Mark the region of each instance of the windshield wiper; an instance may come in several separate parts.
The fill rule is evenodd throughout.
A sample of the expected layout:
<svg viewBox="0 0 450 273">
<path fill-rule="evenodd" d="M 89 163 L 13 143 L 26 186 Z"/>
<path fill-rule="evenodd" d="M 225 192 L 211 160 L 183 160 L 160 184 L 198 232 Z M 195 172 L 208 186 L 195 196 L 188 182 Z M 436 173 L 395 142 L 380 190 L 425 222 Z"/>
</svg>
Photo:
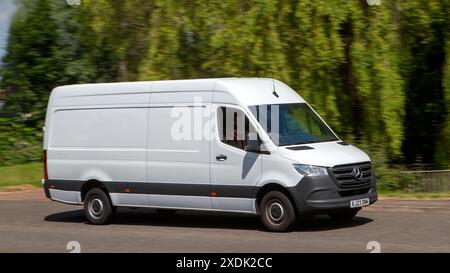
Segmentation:
<svg viewBox="0 0 450 273">
<path fill-rule="evenodd" d="M 281 144 L 283 145 L 279 144 L 280 147 L 286 146 L 297 145 L 301 145 L 305 144 L 314 143 L 314 141 L 310 140 L 312 141 L 299 142 L 293 143 Z"/>
<path fill-rule="evenodd" d="M 307 141 L 301 142 L 293 143 L 282 145 L 282 146 L 297 145 L 311 144 L 312 143 L 321 142 L 319 141 L 309 140 L 311 141 Z"/>
<path fill-rule="evenodd" d="M 302 145 L 306 144 L 317 143 L 327 142 L 338 141 L 335 139 L 331 139 L 333 140 L 313 140 L 301 142 L 296 143 L 292 144 L 287 144 L 282 146 L 295 145 Z"/>
</svg>

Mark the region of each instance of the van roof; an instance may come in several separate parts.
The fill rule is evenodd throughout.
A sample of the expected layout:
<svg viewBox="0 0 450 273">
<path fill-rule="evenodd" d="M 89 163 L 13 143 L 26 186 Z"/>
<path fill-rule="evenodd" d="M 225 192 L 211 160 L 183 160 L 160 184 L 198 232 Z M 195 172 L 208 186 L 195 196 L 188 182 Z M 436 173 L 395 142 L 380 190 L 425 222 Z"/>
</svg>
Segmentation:
<svg viewBox="0 0 450 273">
<path fill-rule="evenodd" d="M 209 79 L 195 79 L 173 80 L 151 81 L 126 82 L 108 83 L 80 84 L 60 86 L 55 88 L 52 93 L 53 98 L 89 96 L 112 94 L 119 94 L 152 92 L 178 92 L 201 91 L 216 91 L 228 93 L 242 103 L 246 105 L 265 104 L 274 103 L 274 98 L 278 98 L 279 103 L 296 102 L 305 102 L 294 90 L 285 84 L 277 80 L 270 78 L 211 78 Z"/>
</svg>

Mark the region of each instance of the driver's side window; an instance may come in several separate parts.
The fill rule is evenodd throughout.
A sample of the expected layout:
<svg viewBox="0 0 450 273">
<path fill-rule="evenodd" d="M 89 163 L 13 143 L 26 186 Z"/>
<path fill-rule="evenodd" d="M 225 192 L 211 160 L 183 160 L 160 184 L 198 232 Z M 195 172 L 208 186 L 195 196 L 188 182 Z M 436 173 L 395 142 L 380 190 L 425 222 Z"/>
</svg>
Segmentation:
<svg viewBox="0 0 450 273">
<path fill-rule="evenodd" d="M 236 148 L 244 150 L 244 149 L 247 144 L 247 136 L 249 132 L 257 132 L 250 123 L 248 118 L 243 111 L 235 108 L 222 106 L 218 108 L 217 115 L 218 134 L 221 141 L 222 142 Z"/>
</svg>

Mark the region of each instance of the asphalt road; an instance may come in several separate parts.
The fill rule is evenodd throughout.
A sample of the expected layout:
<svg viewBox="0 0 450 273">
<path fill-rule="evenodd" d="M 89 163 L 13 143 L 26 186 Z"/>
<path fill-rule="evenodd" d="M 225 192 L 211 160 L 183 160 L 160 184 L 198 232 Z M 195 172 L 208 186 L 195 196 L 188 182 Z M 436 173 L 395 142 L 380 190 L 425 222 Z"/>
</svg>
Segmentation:
<svg viewBox="0 0 450 273">
<path fill-rule="evenodd" d="M 294 231 L 287 233 L 271 233 L 263 230 L 258 218 L 234 214 L 194 212 L 179 212 L 173 215 L 160 215 L 150 209 L 120 209 L 118 215 L 112 224 L 105 226 L 96 226 L 87 224 L 80 206 L 72 206 L 49 201 L 43 198 L 40 191 L 25 192 L 18 194 L 0 194 L 0 252 L 70 252 L 66 248 L 69 241 L 78 241 L 82 252 L 271 252 L 369 252 L 366 245 L 371 241 L 378 241 L 382 252 L 450 252 L 450 201 L 407 201 L 381 200 L 373 206 L 364 209 L 349 223 L 336 223 L 325 217 L 299 220 Z"/>
</svg>

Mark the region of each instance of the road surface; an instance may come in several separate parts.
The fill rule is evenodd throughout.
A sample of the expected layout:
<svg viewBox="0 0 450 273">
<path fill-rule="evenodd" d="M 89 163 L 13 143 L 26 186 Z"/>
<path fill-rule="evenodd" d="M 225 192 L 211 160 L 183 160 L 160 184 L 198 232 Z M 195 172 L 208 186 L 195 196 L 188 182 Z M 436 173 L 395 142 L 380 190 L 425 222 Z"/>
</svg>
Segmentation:
<svg viewBox="0 0 450 273">
<path fill-rule="evenodd" d="M 294 231 L 287 233 L 271 233 L 263 230 L 258 218 L 243 215 L 219 213 L 191 212 L 179 212 L 173 215 L 160 215 L 150 209 L 119 209 L 119 213 L 111 225 L 96 226 L 86 223 L 81 207 L 57 203 L 45 199 L 40 190 L 29 190 L 19 193 L 0 193 L 0 252 L 69 252 L 66 248 L 70 240 L 80 243 L 81 252 L 273 252 L 369 252 L 366 245 L 372 241 L 378 242 L 382 252 L 450 252 L 450 200 L 432 201 L 409 201 L 381 200 L 374 205 L 364 209 L 349 223 L 336 223 L 324 216 L 313 219 L 304 219 L 299 221 Z"/>
</svg>

